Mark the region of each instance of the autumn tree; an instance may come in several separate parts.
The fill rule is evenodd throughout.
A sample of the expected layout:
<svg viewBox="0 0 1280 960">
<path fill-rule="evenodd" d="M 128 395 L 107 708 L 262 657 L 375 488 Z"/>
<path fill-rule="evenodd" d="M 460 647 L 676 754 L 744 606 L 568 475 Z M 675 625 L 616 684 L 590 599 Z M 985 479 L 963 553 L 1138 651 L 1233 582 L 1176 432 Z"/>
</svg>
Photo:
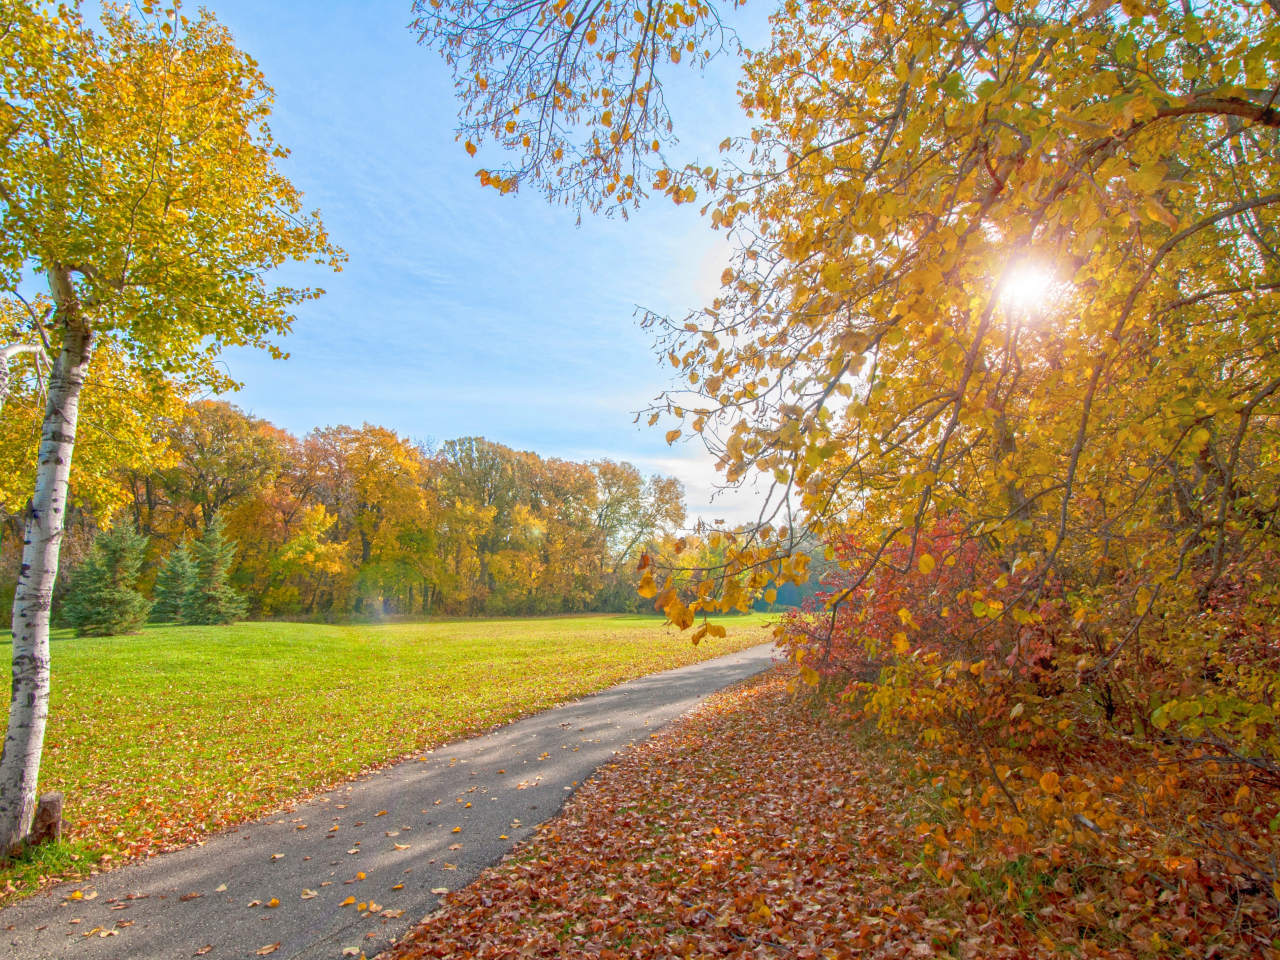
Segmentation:
<svg viewBox="0 0 1280 960">
<path fill-rule="evenodd" d="M 272 483 L 282 467 L 285 455 L 281 433 L 263 420 L 250 416 L 226 401 L 201 400 L 184 405 L 163 431 L 163 439 L 171 453 L 172 465 L 163 470 L 131 471 L 128 478 L 133 495 L 135 513 L 142 528 L 171 540 L 203 533 L 220 513 L 243 502 Z"/>
<path fill-rule="evenodd" d="M 742 607 L 769 584 L 807 577 L 806 536 L 820 536 L 839 571 L 819 613 L 790 636 L 810 682 L 852 643 L 882 667 L 873 686 L 849 691 L 892 728 L 905 721 L 980 758 L 1027 742 L 1068 752 L 1071 736 L 1152 738 L 1146 744 L 1241 777 L 1280 782 L 1280 731 L 1272 704 L 1275 624 L 1280 356 L 1277 346 L 1280 13 L 1275 4 L 1240 0 L 1193 4 L 996 0 L 780 3 L 768 46 L 745 56 L 742 102 L 757 127 L 720 165 L 656 172 L 649 185 L 680 203 L 704 197 L 712 226 L 732 232 L 739 253 L 714 303 L 684 318 L 649 318 L 682 384 L 651 411 L 669 439 L 701 437 L 731 486 L 761 475 L 774 491 L 761 522 L 746 530 L 707 533 L 724 558 L 689 594 L 660 569 L 643 584 L 682 626 L 697 612 Z M 528 159 L 484 180 L 506 189 L 526 179 L 597 204 L 623 187 L 618 160 L 645 150 L 600 109 L 615 72 L 651 62 L 645 38 L 711 16 L 706 6 L 438 3 L 422 24 L 458 68 L 466 134 L 495 138 Z M 1250 834 L 1235 813 L 1205 826 L 1199 840 L 1272 882 L 1276 852 L 1265 828 Z M 595 194 L 567 175 L 548 176 L 547 146 L 600 177 Z M 579 125 L 548 133 L 538 107 L 574 104 Z"/>
<path fill-rule="evenodd" d="M 608 545 L 611 573 L 616 573 L 625 564 L 632 561 L 635 551 L 649 540 L 665 533 L 674 533 L 684 526 L 686 518 L 683 486 L 678 479 L 655 474 L 647 479 L 631 463 L 602 460 L 591 464 L 597 483 L 595 523 Z"/>
<path fill-rule="evenodd" d="M 113 338 L 104 336 L 96 343 L 94 364 L 86 378 L 79 408 L 77 454 L 71 466 L 68 486 L 72 504 L 92 514 L 99 526 L 106 527 L 131 498 L 125 473 L 143 473 L 161 469 L 169 463 L 168 442 L 156 427 L 183 406 L 182 384 L 150 378 Z M 6 403 L 0 413 L 0 510 L 16 521 L 21 518 L 35 481 L 49 367 L 40 353 L 28 352 L 11 358 Z M 31 328 L 25 304 L 15 298 L 0 301 L 3 328 L 11 339 L 39 337 Z"/>
<path fill-rule="evenodd" d="M 288 332 L 292 307 L 315 293 L 267 285 L 264 275 L 284 261 L 314 259 L 336 267 L 339 257 L 316 218 L 303 213 L 300 194 L 274 166 L 280 152 L 266 126 L 272 95 L 256 66 L 207 12 L 190 21 L 176 8 L 160 14 L 148 3 L 133 13 L 104 9 L 101 34 L 93 32 L 75 10 L 19 1 L 4 5 L 0 35 L 0 110 L 6 138 L 0 161 L 4 230 L 0 238 L 0 272 L 6 292 L 18 298 L 22 277 L 31 270 L 47 279 L 52 304 L 31 314 L 31 323 L 48 338 L 53 363 L 46 382 L 47 401 L 34 488 L 27 514 L 24 557 L 14 605 L 13 692 L 0 772 L 0 846 L 11 849 L 25 838 L 34 809 L 49 690 L 48 610 L 56 572 L 82 392 L 98 343 L 111 339 L 142 372 L 225 385 L 212 360 L 222 345 L 254 345 L 274 350 L 273 339 Z"/>
</svg>

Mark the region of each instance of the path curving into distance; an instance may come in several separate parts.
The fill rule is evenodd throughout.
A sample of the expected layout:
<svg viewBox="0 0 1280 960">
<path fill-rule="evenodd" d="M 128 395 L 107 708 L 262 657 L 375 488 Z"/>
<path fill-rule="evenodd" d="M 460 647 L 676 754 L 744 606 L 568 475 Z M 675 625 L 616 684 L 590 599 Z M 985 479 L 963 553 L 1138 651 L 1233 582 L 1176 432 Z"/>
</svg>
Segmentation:
<svg viewBox="0 0 1280 960">
<path fill-rule="evenodd" d="M 211 960 L 252 957 L 275 943 L 272 960 L 339 960 L 347 948 L 372 958 L 439 905 L 438 889 L 461 889 L 559 810 L 568 796 L 602 764 L 698 704 L 706 695 L 767 668 L 773 661 L 772 643 L 708 661 L 637 679 L 513 723 L 485 735 L 441 747 L 298 803 L 294 810 L 240 825 L 195 846 L 106 872 L 81 885 L 65 884 L 0 910 L 0 957 L 28 960 L 177 960 L 198 956 Z M 348 897 L 380 907 L 377 912 L 341 905 Z M 74 889 L 84 890 L 86 900 L 66 899 Z"/>
</svg>

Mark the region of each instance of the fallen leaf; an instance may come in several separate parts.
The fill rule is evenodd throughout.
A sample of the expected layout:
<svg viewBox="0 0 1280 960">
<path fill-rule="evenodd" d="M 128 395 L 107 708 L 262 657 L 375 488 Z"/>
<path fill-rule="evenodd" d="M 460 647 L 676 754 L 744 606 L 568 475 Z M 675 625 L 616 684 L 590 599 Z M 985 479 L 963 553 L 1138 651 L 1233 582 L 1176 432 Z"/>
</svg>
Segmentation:
<svg viewBox="0 0 1280 960">
<path fill-rule="evenodd" d="M 352 855 L 358 854 L 359 852 L 358 848 L 348 849 L 347 854 Z"/>
<path fill-rule="evenodd" d="M 202 956 L 210 952 L 213 948 L 213 944 L 206 944 L 205 946 L 200 948 L 195 951 L 194 956 Z"/>
<path fill-rule="evenodd" d="M 399 836 L 399 831 L 386 831 L 384 836 L 391 837 Z"/>
<path fill-rule="evenodd" d="M 318 895 L 318 891 L 304 888 L 301 895 L 301 899 L 306 900 L 314 898 Z"/>
<path fill-rule="evenodd" d="M 227 886 L 225 883 L 215 888 L 215 892 L 224 892 L 227 890 Z"/>
<path fill-rule="evenodd" d="M 397 910 L 388 909 L 382 911 L 379 915 L 384 918 L 398 918 L 403 915 L 404 911 L 403 909 Z"/>
<path fill-rule="evenodd" d="M 448 870 L 454 870 L 458 869 L 457 866 L 447 862 L 443 864 L 443 869 Z"/>
<path fill-rule="evenodd" d="M 203 897 L 201 893 L 195 892 L 191 892 L 181 896 L 178 900 L 184 902 Z"/>
<path fill-rule="evenodd" d="M 339 904 L 340 907 L 344 907 L 349 906 L 357 902 L 353 896 L 349 896 Z"/>
<path fill-rule="evenodd" d="M 376 817 L 385 815 L 389 812 L 388 811 L 384 809 L 375 814 Z"/>
<path fill-rule="evenodd" d="M 118 936 L 118 930 L 112 929 L 107 929 L 105 930 L 101 930 L 98 934 L 99 938 L 113 936 Z"/>
<path fill-rule="evenodd" d="M 79 900 L 83 899 L 84 895 L 81 891 L 77 890 L 71 893 L 68 897 L 68 899 L 75 900 Z"/>
<path fill-rule="evenodd" d="M 500 835 L 500 839 L 505 840 L 509 839 L 510 838 L 506 835 Z"/>
<path fill-rule="evenodd" d="M 397 844 L 399 843 L 393 845 L 396 850 L 404 850 L 409 849 L 411 845 L 407 844 Z"/>
<path fill-rule="evenodd" d="M 357 911 L 361 911 L 362 912 L 366 910 L 367 906 L 367 902 L 359 902 L 356 907 Z"/>
<path fill-rule="evenodd" d="M 362 881 L 366 879 L 366 875 L 362 872 L 357 872 L 355 879 L 359 881 Z"/>
<path fill-rule="evenodd" d="M 376 913 L 382 910 L 382 906 L 372 901 L 368 902 L 368 910 L 371 912 Z"/>
<path fill-rule="evenodd" d="M 89 901 L 95 899 L 98 895 L 97 891 L 93 891 L 84 895 L 83 900 Z"/>
<path fill-rule="evenodd" d="M 404 889 L 404 883 L 400 883 L 395 885 L 391 889 L 395 891 Z"/>
<path fill-rule="evenodd" d="M 449 893 L 449 889 L 446 887 L 438 887 L 436 888 L 431 888 L 431 893 L 435 895 L 440 896 L 446 895 Z"/>
<path fill-rule="evenodd" d="M 255 907 L 261 905 L 261 900 L 251 900 L 247 905 L 247 907 Z"/>
<path fill-rule="evenodd" d="M 358 956 L 360 951 L 359 947 L 347 947 L 342 949 L 342 956 L 346 957 L 349 956 L 353 957 Z"/>
<path fill-rule="evenodd" d="M 277 860 L 283 858 L 285 855 L 282 853 L 277 853 L 272 855 L 271 860 Z"/>
<path fill-rule="evenodd" d="M 451 850 L 457 850 L 461 849 L 461 844 L 453 844 L 448 848 Z"/>
<path fill-rule="evenodd" d="M 461 831 L 461 827 L 456 827 L 451 831 L 454 833 L 460 833 Z"/>
<path fill-rule="evenodd" d="M 278 942 L 263 947 L 256 951 L 256 955 L 263 956 L 273 953 L 280 948 L 281 944 L 282 943 Z"/>
<path fill-rule="evenodd" d="M 266 903 L 266 907 L 273 909 L 279 907 L 279 900 L 276 898 L 272 898 Z"/>
</svg>

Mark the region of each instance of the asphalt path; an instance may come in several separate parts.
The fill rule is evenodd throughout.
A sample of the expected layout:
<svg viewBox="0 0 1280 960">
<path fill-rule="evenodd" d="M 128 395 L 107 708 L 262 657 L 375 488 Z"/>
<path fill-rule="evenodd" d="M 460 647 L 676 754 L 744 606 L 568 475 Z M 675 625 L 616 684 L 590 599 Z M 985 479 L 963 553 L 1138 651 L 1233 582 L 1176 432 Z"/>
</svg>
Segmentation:
<svg viewBox="0 0 1280 960">
<path fill-rule="evenodd" d="M 27 960 L 86 958 L 97 960 L 174 960 L 199 956 L 211 960 L 263 956 L 279 960 L 337 960 L 344 956 L 374 956 L 439 906 L 442 891 L 464 887 L 559 810 L 567 798 L 601 766 L 722 687 L 766 669 L 774 657 L 771 643 L 702 663 L 637 679 L 505 726 L 489 734 L 444 746 L 301 802 L 292 809 L 229 830 L 195 846 L 106 872 L 81 885 L 65 884 L 0 911 L 0 955 Z"/>
</svg>

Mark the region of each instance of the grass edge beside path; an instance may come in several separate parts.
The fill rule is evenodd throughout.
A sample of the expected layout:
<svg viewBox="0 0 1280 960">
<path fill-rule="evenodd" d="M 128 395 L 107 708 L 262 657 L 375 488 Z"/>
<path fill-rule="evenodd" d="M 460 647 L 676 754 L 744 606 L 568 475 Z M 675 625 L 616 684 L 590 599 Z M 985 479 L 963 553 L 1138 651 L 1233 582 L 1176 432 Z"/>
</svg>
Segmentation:
<svg viewBox="0 0 1280 960">
<path fill-rule="evenodd" d="M 338 626 L 249 622 L 229 627 L 148 627 L 141 636 L 74 639 L 62 630 L 53 642 L 53 695 L 40 790 L 67 794 L 67 839 L 29 850 L 17 859 L 0 860 L 0 905 L 46 887 L 182 847 L 399 761 L 637 677 L 726 655 L 770 640 L 767 616 L 729 618 L 729 638 L 697 646 L 655 617 L 590 616 Z"/>
<path fill-rule="evenodd" d="M 842 724 L 807 695 L 789 696 L 784 688 L 792 667 L 781 666 L 711 696 L 700 707 L 603 769 L 527 842 L 409 932 L 381 960 L 426 960 L 430 958 L 557 957 L 561 960 L 729 956 L 840 960 L 853 957 L 1101 957 L 1136 960 L 1169 956 L 1279 958 L 1277 922 L 1190 883 L 1172 897 L 1152 874 L 1115 877 L 1117 897 L 1103 887 L 1095 864 L 1034 862 L 998 835 L 986 835 L 976 850 L 950 844 L 936 823 L 944 817 L 929 757 L 860 723 Z M 935 868 L 949 857 L 959 867 L 949 879 Z"/>
</svg>

